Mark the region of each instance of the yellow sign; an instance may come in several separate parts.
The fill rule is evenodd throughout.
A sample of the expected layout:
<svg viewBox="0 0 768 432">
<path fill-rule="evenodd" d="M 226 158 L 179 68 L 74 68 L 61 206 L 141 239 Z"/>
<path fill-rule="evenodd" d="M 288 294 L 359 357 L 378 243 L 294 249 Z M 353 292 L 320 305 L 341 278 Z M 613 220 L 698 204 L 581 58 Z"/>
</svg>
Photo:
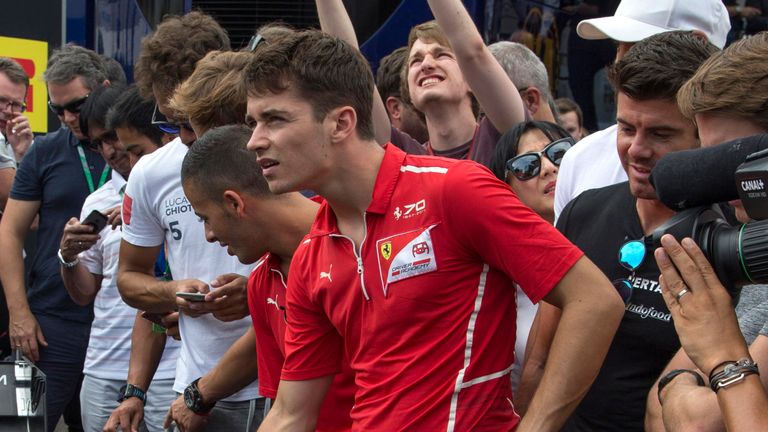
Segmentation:
<svg viewBox="0 0 768 432">
<path fill-rule="evenodd" d="M 24 115 L 28 117 L 33 132 L 48 133 L 48 126 L 47 89 L 43 77 L 48 59 L 48 42 L 0 36 L 0 56 L 12 58 L 20 64 L 30 78 L 30 84 L 27 94 L 26 103 L 27 107 Z"/>
<path fill-rule="evenodd" d="M 382 257 L 386 260 L 389 260 L 391 256 L 392 248 L 391 242 L 386 242 L 381 245 L 380 249 Z"/>
</svg>

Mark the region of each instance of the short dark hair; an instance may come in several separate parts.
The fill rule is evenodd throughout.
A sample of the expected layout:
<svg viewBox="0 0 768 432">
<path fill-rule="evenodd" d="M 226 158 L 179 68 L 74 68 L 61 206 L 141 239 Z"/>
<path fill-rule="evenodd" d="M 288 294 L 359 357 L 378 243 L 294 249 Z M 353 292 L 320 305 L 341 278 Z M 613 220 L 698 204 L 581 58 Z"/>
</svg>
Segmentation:
<svg viewBox="0 0 768 432">
<path fill-rule="evenodd" d="M 79 118 L 80 128 L 83 134 L 88 136 L 88 130 L 90 126 L 94 126 L 105 127 L 107 123 L 106 120 L 108 110 L 112 107 L 120 96 L 125 91 L 125 87 L 118 85 L 101 86 L 92 91 L 83 105 L 80 112 Z"/>
<path fill-rule="evenodd" d="M 374 139 L 372 105 L 374 86 L 372 73 L 366 60 L 359 51 L 340 39 L 315 30 L 305 30 L 285 37 L 278 43 L 267 43 L 264 47 L 258 49 L 246 71 L 246 85 L 249 96 L 258 96 L 267 93 L 279 94 L 289 88 L 295 88 L 298 95 L 312 106 L 315 119 L 320 122 L 332 109 L 342 106 L 350 106 L 355 110 L 357 117 L 357 133 L 363 139 Z"/>
<path fill-rule="evenodd" d="M 103 60 L 98 54 L 91 50 L 71 43 L 67 43 L 58 49 L 54 50 L 48 61 L 46 69 L 43 76 L 46 83 L 62 84 L 66 84 L 80 76 L 86 89 L 94 90 L 102 85 L 107 78 Z"/>
<path fill-rule="evenodd" d="M 134 77 L 141 94 L 146 97 L 153 97 L 153 86 L 164 99 L 170 97 L 177 85 L 191 75 L 197 62 L 212 50 L 230 50 L 230 41 L 226 31 L 211 16 L 199 11 L 193 11 L 181 16 L 170 16 L 165 18 L 154 33 L 144 38 L 135 66 Z M 166 100 L 158 100 L 160 104 Z"/>
<path fill-rule="evenodd" d="M 29 77 L 21 66 L 14 60 L 8 57 L 0 57 L 0 73 L 4 73 L 13 84 L 24 84 L 25 88 L 28 88 L 29 84 Z"/>
<path fill-rule="evenodd" d="M 147 137 L 159 147 L 162 145 L 162 139 L 163 133 L 156 127 L 151 124 L 152 116 L 155 104 L 153 100 L 142 97 L 135 85 L 130 85 L 109 110 L 106 117 L 106 128 L 113 131 L 117 128 L 130 128 Z"/>
<path fill-rule="evenodd" d="M 704 61 L 719 49 L 708 41 L 688 31 L 672 31 L 658 34 L 642 40 L 629 49 L 625 56 L 610 68 L 609 77 L 616 90 L 636 100 L 666 99 L 675 100 L 678 91 L 688 79 L 692 77 Z"/>
<path fill-rule="evenodd" d="M 405 66 L 408 55 L 407 46 L 403 46 L 395 50 L 391 53 L 381 59 L 379 65 L 376 76 L 376 85 L 382 100 L 386 101 L 388 97 L 396 97 L 401 99 L 401 83 L 402 71 Z"/>
<path fill-rule="evenodd" d="M 181 173 L 182 185 L 192 181 L 196 187 L 200 187 L 209 199 L 218 199 L 225 190 L 230 189 L 240 190 L 254 196 L 272 195 L 266 180 L 258 163 L 256 152 L 249 151 L 246 146 L 251 136 L 251 130 L 243 125 L 227 125 L 211 129 L 197 139 L 186 155 L 182 164 Z"/>
<path fill-rule="evenodd" d="M 518 155 L 519 149 L 519 141 L 523 135 L 532 130 L 539 130 L 551 141 L 571 137 L 570 133 L 558 124 L 545 121 L 529 121 L 520 123 L 506 131 L 499 140 L 494 151 L 494 156 L 490 162 L 489 168 L 498 179 L 505 181 L 506 173 L 506 162 L 510 159 Z"/>
<path fill-rule="evenodd" d="M 113 58 L 102 55 L 102 60 L 107 79 L 114 84 L 120 84 L 124 86 L 128 85 L 126 75 L 124 70 L 122 66 L 118 61 Z"/>
</svg>

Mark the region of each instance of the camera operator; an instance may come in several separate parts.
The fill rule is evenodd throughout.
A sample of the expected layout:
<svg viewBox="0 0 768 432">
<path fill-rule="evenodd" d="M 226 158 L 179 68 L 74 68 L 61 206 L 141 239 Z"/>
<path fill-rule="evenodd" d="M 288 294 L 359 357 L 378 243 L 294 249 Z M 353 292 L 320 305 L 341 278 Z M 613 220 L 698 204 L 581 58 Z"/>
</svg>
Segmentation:
<svg viewBox="0 0 768 432">
<path fill-rule="evenodd" d="M 693 353 L 700 348 L 686 345 L 686 341 L 702 346 L 701 341 L 710 341 L 713 346 L 705 347 L 712 355 L 723 352 L 736 342 L 732 337 L 721 340 L 708 337 L 724 335 L 732 320 L 732 305 L 721 298 L 725 293 L 712 282 L 702 286 L 711 293 L 682 298 L 670 308 L 684 349 L 678 352 L 661 375 L 663 383 L 661 392 L 655 385 L 649 393 L 645 425 L 648 431 L 679 430 L 722 430 L 724 421 L 732 420 L 725 412 L 721 413 L 718 402 L 725 411 L 724 395 L 735 390 L 729 388 L 716 393 L 705 386 L 698 386 L 695 373 L 676 371 L 696 369 L 696 365 L 703 366 Z M 768 52 L 768 33 L 764 32 L 751 38 L 739 41 L 711 57 L 679 91 L 677 98 L 682 114 L 696 121 L 702 147 L 709 147 L 728 141 L 768 131 L 765 101 L 768 93 L 762 81 L 768 72 L 764 59 Z M 768 287 L 761 285 L 750 285 L 743 288 L 736 311 L 743 335 L 737 334 L 740 344 L 746 336 L 752 358 L 757 363 L 768 363 Z M 682 250 L 673 241 L 664 247 L 669 255 L 674 250 L 681 258 L 672 257 L 680 270 L 681 261 L 690 266 L 690 259 L 702 254 L 696 248 L 684 248 L 689 257 L 685 257 Z M 681 288 L 673 288 L 669 278 L 680 278 L 663 253 L 658 263 L 671 290 L 679 295 Z M 738 221 L 746 223 L 749 219 L 740 201 L 732 201 Z M 725 302 L 730 310 L 726 315 L 712 315 L 715 306 L 723 308 L 717 301 Z M 686 283 L 695 276 L 695 271 L 679 271 Z M 744 416 L 747 408 L 741 407 L 739 416 Z M 693 293 L 696 289 L 689 286 L 687 292 Z M 697 269 L 705 270 L 697 260 Z M 711 370 L 706 368 L 700 370 L 708 374 Z M 753 376 L 748 380 L 759 382 Z M 668 268 L 666 273 L 663 264 Z"/>
</svg>

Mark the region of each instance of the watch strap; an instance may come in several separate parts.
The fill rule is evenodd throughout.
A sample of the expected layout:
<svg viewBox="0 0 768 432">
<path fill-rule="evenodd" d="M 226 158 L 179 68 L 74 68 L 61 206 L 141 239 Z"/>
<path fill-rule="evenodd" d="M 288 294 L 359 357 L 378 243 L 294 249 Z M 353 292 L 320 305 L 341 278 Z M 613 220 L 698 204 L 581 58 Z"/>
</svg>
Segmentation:
<svg viewBox="0 0 768 432">
<path fill-rule="evenodd" d="M 184 395 L 184 400 L 187 407 L 196 414 L 204 416 L 209 414 L 216 404 L 216 402 L 210 403 L 206 403 L 203 398 L 198 386 L 199 378 L 197 378 L 186 387 Z"/>
<path fill-rule="evenodd" d="M 59 249 L 57 253 L 57 256 L 60 263 L 63 267 L 67 268 L 71 268 L 75 267 L 80 261 L 78 256 L 73 261 L 69 262 L 67 261 L 63 258 L 61 249 Z"/>
<path fill-rule="evenodd" d="M 685 369 L 676 369 L 671 371 L 662 377 L 659 381 L 658 385 L 657 398 L 661 404 L 661 393 L 664 388 L 676 377 L 682 374 L 688 373 L 694 376 L 696 380 L 698 386 L 706 386 L 705 382 L 702 376 L 697 372 L 693 370 Z"/>
<path fill-rule="evenodd" d="M 131 384 L 125 384 L 120 388 L 118 402 L 121 402 L 132 397 L 139 398 L 145 406 L 147 400 L 146 391 L 138 387 Z"/>
</svg>

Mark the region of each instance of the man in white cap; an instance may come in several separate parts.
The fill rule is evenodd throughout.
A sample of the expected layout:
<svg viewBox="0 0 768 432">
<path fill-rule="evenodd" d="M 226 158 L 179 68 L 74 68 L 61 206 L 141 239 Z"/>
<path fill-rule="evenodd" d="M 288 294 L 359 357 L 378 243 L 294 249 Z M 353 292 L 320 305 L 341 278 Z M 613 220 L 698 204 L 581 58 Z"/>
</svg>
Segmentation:
<svg viewBox="0 0 768 432">
<path fill-rule="evenodd" d="M 639 41 L 656 34 L 676 30 L 691 30 L 704 36 L 713 44 L 720 48 L 724 47 L 730 26 L 727 8 L 720 0 L 623 0 L 618 7 L 614 16 L 583 20 L 577 25 L 577 32 L 580 37 L 587 39 L 612 39 L 618 42 L 616 60 L 621 59 L 630 47 Z M 557 188 L 555 194 L 555 218 L 559 217 L 560 213 L 567 204 L 585 190 L 598 188 L 626 181 L 627 177 L 618 156 L 616 148 L 618 127 L 614 125 L 588 136 L 566 154 L 559 168 Z"/>
</svg>

